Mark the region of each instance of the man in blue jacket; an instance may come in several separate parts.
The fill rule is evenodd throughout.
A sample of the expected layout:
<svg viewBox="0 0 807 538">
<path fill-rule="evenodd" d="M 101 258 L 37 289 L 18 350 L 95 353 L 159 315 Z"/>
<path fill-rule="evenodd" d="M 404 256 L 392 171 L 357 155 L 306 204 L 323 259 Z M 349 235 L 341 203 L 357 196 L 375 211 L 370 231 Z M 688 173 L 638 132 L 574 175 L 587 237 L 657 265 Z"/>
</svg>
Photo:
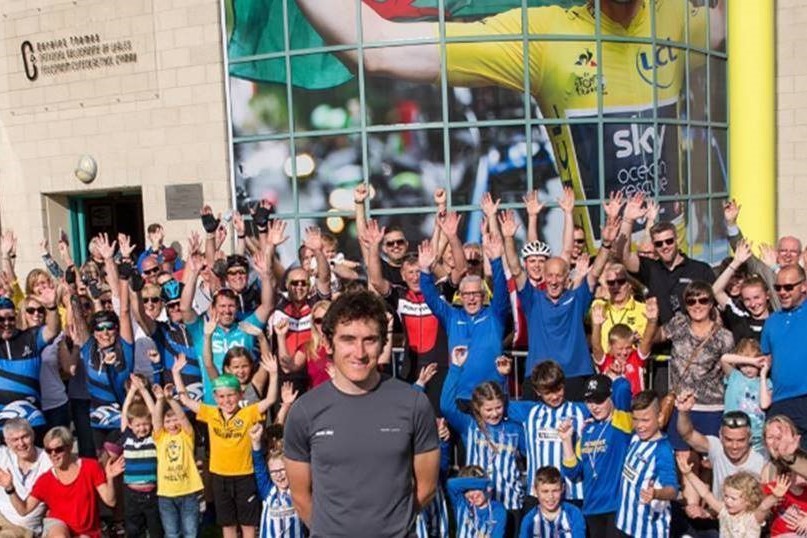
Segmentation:
<svg viewBox="0 0 807 538">
<path fill-rule="evenodd" d="M 467 275 L 460 281 L 459 291 L 462 307 L 452 306 L 443 299 L 435 285 L 431 269 L 436 258 L 430 240 L 425 240 L 418 248 L 418 258 L 420 269 L 420 287 L 426 303 L 445 329 L 448 336 L 448 349 L 466 347 L 468 355 L 457 395 L 461 399 L 468 399 L 475 386 L 485 381 L 496 381 L 504 386 L 505 379 L 496 370 L 496 360 L 502 353 L 506 327 L 510 314 L 510 305 L 506 279 L 501 258 L 504 251 L 501 236 L 486 233 L 483 237 L 483 249 L 491 264 L 493 276 L 493 298 L 488 306 L 484 305 L 484 289 L 482 279 L 475 275 Z"/>
</svg>

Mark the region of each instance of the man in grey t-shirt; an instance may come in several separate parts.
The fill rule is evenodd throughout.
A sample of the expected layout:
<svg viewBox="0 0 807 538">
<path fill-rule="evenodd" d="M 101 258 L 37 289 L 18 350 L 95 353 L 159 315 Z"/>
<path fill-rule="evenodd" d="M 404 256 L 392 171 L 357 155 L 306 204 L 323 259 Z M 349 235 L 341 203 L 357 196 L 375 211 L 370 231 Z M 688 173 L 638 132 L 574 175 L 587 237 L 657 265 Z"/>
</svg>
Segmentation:
<svg viewBox="0 0 807 538">
<path fill-rule="evenodd" d="M 285 427 L 284 442 L 286 469 L 295 508 L 310 530 L 312 538 L 342 536 L 413 537 L 416 513 L 430 501 L 436 490 L 439 468 L 439 444 L 433 411 L 426 397 L 400 381 L 381 375 L 377 368 L 378 358 L 386 342 L 386 310 L 382 301 L 368 291 L 342 294 L 329 308 L 322 325 L 325 344 L 332 356 L 335 374 L 332 380 L 303 395 L 291 408 Z"/>
</svg>

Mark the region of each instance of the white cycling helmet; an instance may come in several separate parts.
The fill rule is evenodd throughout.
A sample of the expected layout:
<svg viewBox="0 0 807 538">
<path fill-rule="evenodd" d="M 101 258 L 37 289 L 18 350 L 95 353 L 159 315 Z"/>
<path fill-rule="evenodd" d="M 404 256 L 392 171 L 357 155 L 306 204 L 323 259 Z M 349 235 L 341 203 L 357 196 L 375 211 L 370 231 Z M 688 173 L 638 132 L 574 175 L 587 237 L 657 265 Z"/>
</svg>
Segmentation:
<svg viewBox="0 0 807 538">
<path fill-rule="evenodd" d="M 532 241 L 534 242 L 529 242 L 524 245 L 521 250 L 521 258 L 525 259 L 531 256 L 542 256 L 548 259 L 552 254 L 550 247 L 547 243 L 540 241 Z"/>
</svg>

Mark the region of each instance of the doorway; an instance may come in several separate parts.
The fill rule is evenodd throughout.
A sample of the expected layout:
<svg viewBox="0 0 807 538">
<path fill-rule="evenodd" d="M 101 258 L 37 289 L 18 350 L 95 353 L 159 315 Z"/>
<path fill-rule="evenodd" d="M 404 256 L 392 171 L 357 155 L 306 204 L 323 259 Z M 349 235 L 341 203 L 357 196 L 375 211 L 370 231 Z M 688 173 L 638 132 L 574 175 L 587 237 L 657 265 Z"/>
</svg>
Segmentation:
<svg viewBox="0 0 807 538">
<path fill-rule="evenodd" d="M 145 235 L 144 231 L 142 197 L 141 192 L 137 191 L 115 191 L 76 196 L 71 196 L 69 200 L 71 219 L 71 230 L 74 259 L 79 263 L 83 263 L 88 257 L 87 247 L 90 239 L 100 233 L 108 233 L 110 242 L 117 239 L 117 234 L 122 233 L 130 236 L 132 243 L 142 249 L 145 244 Z"/>
</svg>

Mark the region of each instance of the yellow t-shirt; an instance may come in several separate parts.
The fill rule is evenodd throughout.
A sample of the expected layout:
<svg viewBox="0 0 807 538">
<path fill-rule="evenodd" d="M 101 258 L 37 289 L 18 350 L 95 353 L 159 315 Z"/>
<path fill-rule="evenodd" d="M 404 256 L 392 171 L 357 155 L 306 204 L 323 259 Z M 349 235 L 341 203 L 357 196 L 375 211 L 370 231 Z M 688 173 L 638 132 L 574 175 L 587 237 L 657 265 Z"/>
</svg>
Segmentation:
<svg viewBox="0 0 807 538">
<path fill-rule="evenodd" d="M 168 497 L 177 497 L 197 492 L 203 489 L 203 484 L 195 463 L 194 450 L 194 435 L 181 430 L 178 434 L 171 434 L 162 429 L 153 433 L 153 437 L 157 452 L 157 495 Z"/>
<path fill-rule="evenodd" d="M 579 41 L 553 41 L 531 37 L 527 45 L 528 58 L 525 62 L 522 35 L 522 9 L 516 9 L 473 23 L 448 23 L 445 35 L 452 38 L 506 35 L 508 41 L 450 43 L 446 46 L 448 83 L 457 86 L 479 86 L 496 85 L 523 91 L 526 62 L 530 91 L 545 118 L 587 120 L 582 123 L 547 126 L 561 180 L 572 184 L 578 200 L 607 198 L 609 191 L 621 191 L 629 197 L 640 190 L 652 197 L 685 193 L 679 127 L 667 120 L 679 120 L 679 99 L 686 81 L 687 52 L 666 42 L 688 43 L 706 49 L 707 8 L 696 8 L 681 0 L 656 0 L 655 26 L 657 38 L 665 43 L 642 43 L 602 41 L 602 57 L 597 56 L 595 17 L 586 5 L 565 9 L 558 7 L 537 7 L 526 10 L 529 35 L 580 35 Z M 601 14 L 601 35 L 628 39 L 651 37 L 651 5 L 645 0 L 627 29 Z M 583 225 L 590 238 L 599 228 L 598 206 L 590 211 L 579 207 L 575 221 Z M 598 94 L 601 90 L 603 101 L 602 142 L 605 186 L 600 192 L 599 173 Z M 683 204 L 662 202 L 660 220 L 684 223 Z M 705 54 L 690 53 L 689 68 L 705 63 Z M 657 100 L 657 125 L 652 125 L 654 96 Z M 598 81 L 599 67 L 603 73 Z"/>
<path fill-rule="evenodd" d="M 251 451 L 251 442 L 248 431 L 254 424 L 264 419 L 256 403 L 239 409 L 233 417 L 228 420 L 224 419 L 219 409 L 215 406 L 202 404 L 197 415 L 197 420 L 208 424 L 210 443 L 210 472 L 226 476 L 240 476 L 253 474 L 253 469 Z"/>
<path fill-rule="evenodd" d="M 592 306 L 596 304 L 604 304 L 604 309 L 605 321 L 602 328 L 601 344 L 604 351 L 608 352 L 610 346 L 608 336 L 614 325 L 623 324 L 631 328 L 640 339 L 643 334 L 648 321 L 645 315 L 645 304 L 635 300 L 632 296 L 621 309 L 610 303 L 600 299 L 593 301 Z"/>
</svg>

